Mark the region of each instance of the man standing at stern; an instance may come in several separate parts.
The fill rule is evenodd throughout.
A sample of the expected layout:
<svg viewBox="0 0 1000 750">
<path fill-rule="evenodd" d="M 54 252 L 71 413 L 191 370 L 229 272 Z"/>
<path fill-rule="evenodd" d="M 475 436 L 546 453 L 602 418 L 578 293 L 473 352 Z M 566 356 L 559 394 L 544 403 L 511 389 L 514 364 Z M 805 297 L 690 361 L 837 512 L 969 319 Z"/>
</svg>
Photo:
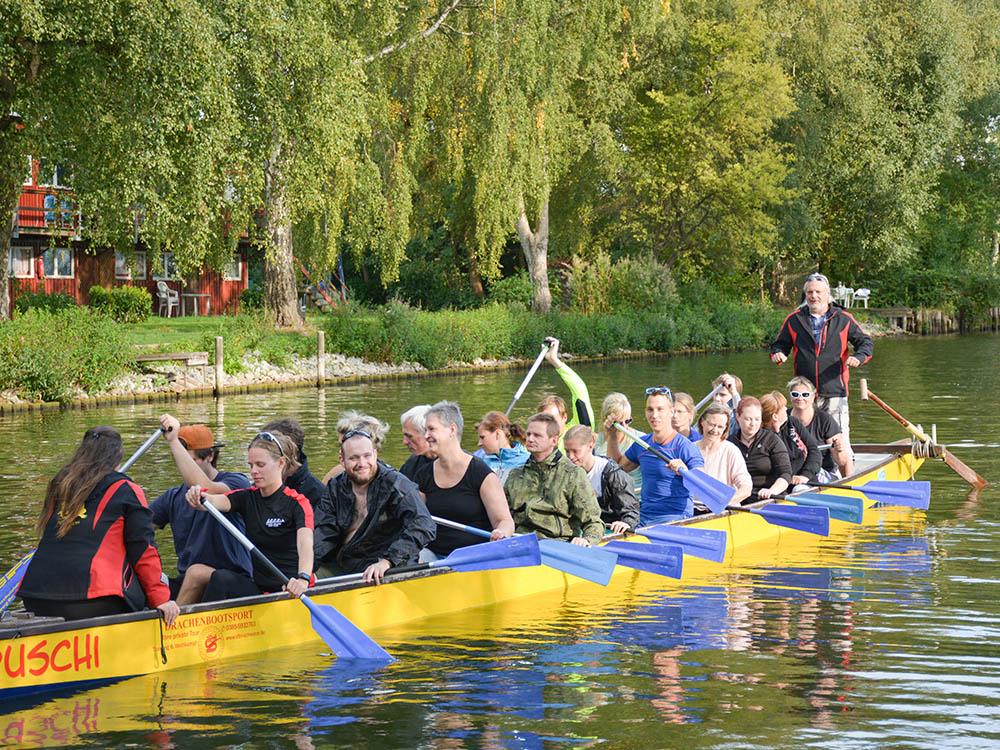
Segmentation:
<svg viewBox="0 0 1000 750">
<path fill-rule="evenodd" d="M 843 307 L 832 302 L 830 285 L 827 277 L 819 273 L 809 275 L 804 286 L 805 302 L 786 318 L 770 350 L 770 359 L 777 364 L 784 363 L 791 352 L 795 375 L 806 377 L 815 385 L 817 394 L 816 406 L 830 414 L 840 424 L 845 444 L 850 445 L 848 400 L 849 367 L 857 367 L 871 359 L 873 352 L 873 340 Z M 854 353 L 849 352 L 848 344 L 853 347 Z"/>
</svg>

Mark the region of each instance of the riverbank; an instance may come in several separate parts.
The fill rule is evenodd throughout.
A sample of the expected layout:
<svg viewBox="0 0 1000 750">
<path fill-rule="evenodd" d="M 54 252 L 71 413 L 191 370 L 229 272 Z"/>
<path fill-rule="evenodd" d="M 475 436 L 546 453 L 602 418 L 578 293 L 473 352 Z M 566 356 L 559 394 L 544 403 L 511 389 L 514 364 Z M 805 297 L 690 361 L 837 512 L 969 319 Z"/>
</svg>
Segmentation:
<svg viewBox="0 0 1000 750">
<path fill-rule="evenodd" d="M 143 363 L 142 372 L 130 372 L 112 379 L 106 388 L 90 393 L 79 387 L 73 387 L 71 397 L 61 401 L 45 401 L 21 398 L 14 390 L 0 391 L 0 415 L 33 411 L 94 408 L 108 405 L 208 398 L 216 396 L 215 369 L 209 366 L 185 366 L 180 362 Z M 453 361 L 440 368 L 431 369 L 417 362 L 378 362 L 328 351 L 324 356 L 322 385 L 328 387 L 352 383 L 415 377 L 447 377 L 473 372 L 486 372 L 529 367 L 533 360 L 516 357 L 497 359 L 478 358 L 468 362 Z M 319 386 L 317 357 L 293 353 L 282 355 L 283 364 L 271 363 L 261 351 L 253 349 L 237 357 L 238 361 L 223 374 L 222 394 L 234 394 L 281 390 Z M 682 347 L 673 351 L 621 350 L 613 354 L 588 357 L 576 356 L 571 352 L 563 352 L 564 359 L 575 363 L 660 358 L 697 355 L 721 350 L 695 347 Z M 886 321 L 871 319 L 865 323 L 873 337 L 912 335 Z"/>
</svg>

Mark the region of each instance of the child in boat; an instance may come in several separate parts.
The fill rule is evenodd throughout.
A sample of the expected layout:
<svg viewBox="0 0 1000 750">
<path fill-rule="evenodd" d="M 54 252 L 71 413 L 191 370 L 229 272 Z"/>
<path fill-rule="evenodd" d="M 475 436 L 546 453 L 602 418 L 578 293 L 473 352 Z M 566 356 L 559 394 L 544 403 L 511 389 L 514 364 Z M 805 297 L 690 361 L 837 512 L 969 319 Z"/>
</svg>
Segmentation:
<svg viewBox="0 0 1000 750">
<path fill-rule="evenodd" d="M 70 620 L 125 613 L 142 609 L 148 604 L 160 609 L 168 627 L 177 618 L 180 607 L 171 599 L 168 586 L 162 582 L 162 565 L 155 546 L 151 517 L 142 489 L 117 470 L 123 456 L 122 441 L 118 432 L 108 426 L 97 426 L 87 430 L 75 454 L 50 480 L 36 529 L 42 538 L 20 585 L 19 594 L 26 608 L 38 615 L 57 616 Z"/>
<path fill-rule="evenodd" d="M 619 534 L 635 530 L 639 522 L 639 502 L 635 494 L 630 476 L 615 462 L 604 456 L 598 456 L 594 454 L 596 435 L 590 428 L 582 425 L 576 425 L 568 430 L 564 437 L 565 456 L 586 471 L 589 480 L 595 491 L 601 511 L 601 519 L 610 529 L 612 533 Z"/>
<path fill-rule="evenodd" d="M 523 428 L 511 422 L 503 412 L 490 411 L 476 425 L 479 449 L 474 455 L 482 459 L 504 484 L 511 469 L 523 465 L 530 457 L 524 445 L 526 436 Z"/>
<path fill-rule="evenodd" d="M 247 538 L 290 579 L 286 583 L 257 559 L 253 559 L 253 578 L 231 570 L 215 570 L 211 575 L 202 601 L 210 601 L 255 595 L 283 590 L 298 598 L 313 582 L 313 509 L 307 497 L 288 488 L 285 479 L 298 468 L 296 447 L 292 439 L 281 433 L 260 432 L 248 445 L 248 457 L 252 487 L 223 494 L 206 494 L 201 486 L 192 486 L 187 493 L 187 500 L 192 507 L 205 511 L 202 501 L 209 501 L 222 512 L 236 512 L 244 518 Z"/>
</svg>

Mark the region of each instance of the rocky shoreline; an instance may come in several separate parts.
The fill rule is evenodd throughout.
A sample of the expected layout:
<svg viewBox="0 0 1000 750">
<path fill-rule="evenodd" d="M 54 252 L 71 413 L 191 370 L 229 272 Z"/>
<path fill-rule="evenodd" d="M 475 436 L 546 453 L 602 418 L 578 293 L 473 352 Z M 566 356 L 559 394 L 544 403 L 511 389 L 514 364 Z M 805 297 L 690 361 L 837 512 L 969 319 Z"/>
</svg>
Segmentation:
<svg viewBox="0 0 1000 750">
<path fill-rule="evenodd" d="M 214 366 L 185 366 L 179 362 L 148 363 L 143 363 L 140 371 L 117 378 L 110 387 L 98 393 L 90 394 L 78 389 L 71 401 L 65 403 L 28 401 L 9 391 L 0 392 L 0 415 L 23 411 L 86 408 L 104 405 L 166 400 L 212 397 L 216 394 Z M 325 384 L 435 375 L 455 375 L 465 372 L 526 367 L 531 360 L 508 359 L 450 363 L 446 369 L 433 371 L 414 361 L 394 364 L 372 362 L 338 353 L 326 353 L 325 358 Z M 232 394 L 317 385 L 317 358 L 290 354 L 286 366 L 279 366 L 263 360 L 260 352 L 252 350 L 243 354 L 240 373 L 224 373 L 222 392 Z M 566 359 L 579 362 L 645 358 L 673 355 L 703 353 L 698 350 L 683 350 L 678 352 L 622 351 L 615 357 L 581 358 L 563 355 Z M 870 334 L 875 337 L 907 335 L 901 328 L 871 326 Z"/>
</svg>

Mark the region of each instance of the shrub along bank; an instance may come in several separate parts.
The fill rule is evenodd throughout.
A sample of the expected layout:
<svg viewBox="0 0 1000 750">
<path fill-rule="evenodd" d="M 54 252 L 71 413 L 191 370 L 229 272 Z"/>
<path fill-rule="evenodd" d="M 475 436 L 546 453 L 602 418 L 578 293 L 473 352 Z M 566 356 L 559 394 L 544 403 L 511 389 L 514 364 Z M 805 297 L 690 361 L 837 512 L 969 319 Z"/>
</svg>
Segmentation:
<svg viewBox="0 0 1000 750">
<path fill-rule="evenodd" d="M 427 312 L 396 301 L 373 309 L 354 305 L 334 313 L 309 318 L 326 331 L 326 351 L 383 363 L 417 362 L 429 369 L 441 369 L 454 362 L 535 357 L 545 336 L 556 335 L 563 341 L 563 350 L 580 356 L 600 356 L 640 350 L 663 352 L 691 349 L 751 348 L 771 341 L 786 313 L 760 303 L 717 302 L 710 305 L 698 302 L 711 297 L 699 294 L 690 299 L 678 299 L 666 310 L 643 312 L 625 309 L 597 314 L 569 310 L 536 316 L 519 303 L 491 303 L 476 309 Z M 82 394 L 94 395 L 134 368 L 135 343 L 150 343 L 164 323 L 160 318 L 125 325 L 91 308 L 73 306 L 54 312 L 36 308 L 15 315 L 14 319 L 0 324 L 0 389 L 29 400 L 66 401 Z M 305 357 L 316 355 L 315 331 L 276 331 L 264 314 L 253 314 L 167 321 L 178 327 L 162 345 L 169 350 L 213 350 L 215 335 L 225 338 L 225 370 L 230 373 L 241 372 L 245 353 L 281 367 L 295 354 Z"/>
</svg>

